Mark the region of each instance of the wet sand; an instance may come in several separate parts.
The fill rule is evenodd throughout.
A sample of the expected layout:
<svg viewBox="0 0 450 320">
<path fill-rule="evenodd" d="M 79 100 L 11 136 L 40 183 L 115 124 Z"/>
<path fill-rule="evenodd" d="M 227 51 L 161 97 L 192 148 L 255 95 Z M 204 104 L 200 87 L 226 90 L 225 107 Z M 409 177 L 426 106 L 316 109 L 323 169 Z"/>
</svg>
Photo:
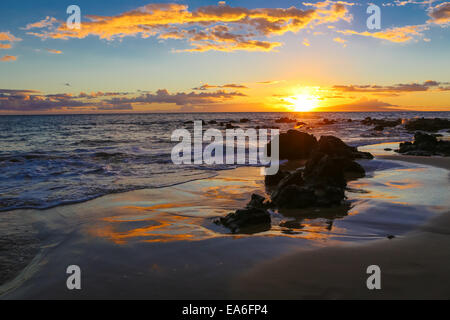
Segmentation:
<svg viewBox="0 0 450 320">
<path fill-rule="evenodd" d="M 449 270 L 450 220 L 448 215 L 440 215 L 418 229 L 416 225 L 428 216 L 417 215 L 423 208 L 416 206 L 416 212 L 400 203 L 390 206 L 377 208 L 378 203 L 367 205 L 377 193 L 360 198 L 361 205 L 332 219 L 303 219 L 301 229 L 282 229 L 275 226 L 270 230 L 256 230 L 258 235 L 233 235 L 213 223 L 213 219 L 245 205 L 253 192 L 264 193 L 263 180 L 258 168 L 241 168 L 223 172 L 214 178 L 196 181 L 168 188 L 143 190 L 111 195 L 83 203 L 58 207 L 44 211 L 28 210 L 15 211 L 3 216 L 1 227 L 7 230 L 14 225 L 19 229 L 7 239 L 19 240 L 28 229 L 27 241 L 32 241 L 29 247 L 25 241 L 18 251 L 11 251 L 7 245 L 0 255 L 10 254 L 10 268 L 16 256 L 23 256 L 24 264 L 18 264 L 5 274 L 16 279 L 0 286 L 0 299 L 93 299 L 97 298 L 182 299 L 272 298 L 277 299 L 324 298 L 403 298 L 407 297 L 432 298 L 449 298 L 449 276 L 445 272 Z M 382 290 L 378 292 L 367 291 L 365 284 L 365 267 L 377 263 L 382 269 Z M 66 289 L 66 267 L 75 264 L 82 268 L 82 290 L 74 292 Z M 389 195 L 396 192 L 415 192 L 415 182 L 403 181 L 397 185 L 385 186 L 380 190 Z M 410 224 L 400 225 L 391 218 L 404 219 L 407 213 L 415 218 Z M 387 230 L 402 234 L 391 240 L 385 239 Z M 437 169 L 434 174 L 441 175 L 445 170 Z M 358 240 L 373 240 L 359 245 Z M 412 228 L 416 230 L 406 234 L 401 233 Z M 443 208 L 437 208 L 436 213 L 442 213 Z M 362 221 L 361 226 L 349 232 Z M 273 216 L 276 225 L 279 217 Z M 18 273 L 27 264 L 27 268 Z"/>
<path fill-rule="evenodd" d="M 450 299 L 450 293 L 450 212 L 433 219 L 416 230 L 398 238 L 380 240 L 360 245 L 356 244 L 308 250 L 296 253 L 259 265 L 234 282 L 232 297 L 248 299 Z M 386 156 L 385 158 L 435 166 L 450 169 L 450 158 L 441 158 L 402 156 Z M 368 290 L 366 284 L 367 277 L 366 268 L 371 265 L 378 265 L 381 269 L 382 290 Z M 442 190 L 448 194 L 450 189 Z"/>
<path fill-rule="evenodd" d="M 381 156 L 377 156 L 382 159 L 403 161 L 407 162 L 420 164 L 437 167 L 442 168 L 449 170 L 450 170 L 450 158 L 448 157 L 441 157 L 435 156 L 431 157 L 419 156 L 397 155 L 379 155 Z"/>
</svg>

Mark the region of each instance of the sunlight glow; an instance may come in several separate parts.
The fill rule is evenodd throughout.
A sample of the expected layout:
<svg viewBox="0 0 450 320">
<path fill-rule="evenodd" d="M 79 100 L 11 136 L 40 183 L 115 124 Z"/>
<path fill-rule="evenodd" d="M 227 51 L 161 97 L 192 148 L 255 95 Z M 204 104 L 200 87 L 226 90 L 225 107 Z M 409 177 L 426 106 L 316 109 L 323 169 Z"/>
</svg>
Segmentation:
<svg viewBox="0 0 450 320">
<path fill-rule="evenodd" d="M 306 112 L 311 111 L 319 106 L 319 97 L 313 94 L 306 91 L 294 95 L 286 98 L 284 100 L 289 103 L 289 104 L 288 108 L 292 111 L 297 112 Z"/>
</svg>

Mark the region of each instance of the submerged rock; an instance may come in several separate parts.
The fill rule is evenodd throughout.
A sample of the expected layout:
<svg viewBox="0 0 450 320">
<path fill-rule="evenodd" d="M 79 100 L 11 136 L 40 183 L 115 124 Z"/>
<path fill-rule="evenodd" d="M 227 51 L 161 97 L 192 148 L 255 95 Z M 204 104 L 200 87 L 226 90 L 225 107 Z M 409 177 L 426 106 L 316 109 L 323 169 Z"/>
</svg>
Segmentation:
<svg viewBox="0 0 450 320">
<path fill-rule="evenodd" d="M 436 136 L 423 133 L 417 132 L 414 137 L 414 143 L 408 142 L 400 143 L 400 146 L 398 152 L 405 155 L 426 156 L 438 155 L 443 156 L 450 156 L 450 141 L 443 141 L 437 140 Z"/>
<path fill-rule="evenodd" d="M 446 119 L 437 118 L 431 119 L 419 118 L 421 119 L 415 119 L 408 122 L 405 126 L 406 129 L 410 131 L 414 131 L 419 130 L 423 131 L 434 132 L 445 129 L 449 129 L 450 127 L 450 120 Z"/>
</svg>

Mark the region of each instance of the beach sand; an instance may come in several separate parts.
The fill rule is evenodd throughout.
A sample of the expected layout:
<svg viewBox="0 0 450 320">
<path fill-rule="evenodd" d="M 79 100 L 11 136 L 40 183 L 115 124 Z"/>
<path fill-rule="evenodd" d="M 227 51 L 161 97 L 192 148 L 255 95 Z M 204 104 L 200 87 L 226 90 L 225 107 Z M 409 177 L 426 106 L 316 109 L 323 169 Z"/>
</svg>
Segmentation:
<svg viewBox="0 0 450 320">
<path fill-rule="evenodd" d="M 305 225 L 305 232 L 290 233 L 276 228 L 269 230 L 253 230 L 259 235 L 234 235 L 214 224 L 213 220 L 245 205 L 253 192 L 264 193 L 263 179 L 258 168 L 241 168 L 220 173 L 217 177 L 165 188 L 143 190 L 109 195 L 87 202 L 44 210 L 19 210 L 2 214 L 0 228 L 12 230 L 7 238 L 15 247 L 1 241 L 0 260 L 9 262 L 0 264 L 3 279 L 15 279 L 0 286 L 0 299 L 93 299 L 97 298 L 154 299 L 236 299 L 381 298 L 450 298 L 450 252 L 450 215 L 442 214 L 409 232 L 390 240 L 386 239 L 386 234 L 375 232 L 363 242 L 345 241 L 345 229 L 339 227 L 339 220 L 332 233 L 325 228 L 327 221 Z M 382 291 L 369 291 L 366 287 L 366 267 L 373 264 L 380 265 L 382 273 Z M 80 265 L 82 272 L 82 291 L 69 291 L 66 287 L 66 268 L 70 265 Z M 425 164 L 448 168 L 450 159 L 427 158 Z M 402 156 L 392 156 L 392 160 L 407 160 Z M 22 257 L 22 263 L 14 264 L 17 257 Z"/>
</svg>

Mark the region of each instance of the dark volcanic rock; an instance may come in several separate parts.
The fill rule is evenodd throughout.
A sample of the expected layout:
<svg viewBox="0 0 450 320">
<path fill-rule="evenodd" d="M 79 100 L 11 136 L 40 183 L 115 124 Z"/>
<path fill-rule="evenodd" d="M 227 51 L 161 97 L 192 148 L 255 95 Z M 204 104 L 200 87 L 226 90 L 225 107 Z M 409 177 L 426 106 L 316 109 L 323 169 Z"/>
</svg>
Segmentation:
<svg viewBox="0 0 450 320">
<path fill-rule="evenodd" d="M 370 153 L 366 152 L 362 152 L 358 151 L 356 147 L 352 147 L 347 145 L 340 139 L 336 137 L 332 136 L 322 136 L 318 143 L 318 151 L 331 156 L 336 156 L 349 158 L 354 159 L 373 159 L 373 157 Z"/>
<path fill-rule="evenodd" d="M 240 119 L 240 123 L 247 123 L 251 120 L 245 118 L 244 119 Z"/>
<path fill-rule="evenodd" d="M 435 132 L 443 129 L 447 129 L 450 128 L 450 120 L 446 119 L 437 118 L 431 119 L 419 118 L 421 119 L 417 119 L 409 121 L 405 126 L 406 129 L 410 131 L 414 131 L 418 130 L 431 132 Z"/>
<path fill-rule="evenodd" d="M 288 118 L 289 117 L 284 117 L 280 118 L 274 121 L 277 123 L 292 123 L 297 122 L 297 120 Z"/>
<path fill-rule="evenodd" d="M 231 230 L 232 233 L 236 233 L 245 231 L 245 229 L 249 229 L 259 227 L 264 230 L 270 229 L 271 221 L 270 213 L 264 208 L 265 206 L 264 204 L 265 198 L 259 195 L 253 194 L 251 201 L 247 204 L 246 208 L 237 210 L 233 213 L 231 213 L 224 217 L 222 217 L 215 221 L 216 224 L 220 224 Z"/>
<path fill-rule="evenodd" d="M 229 214 L 225 217 L 220 218 L 216 223 L 221 224 L 227 228 L 231 230 L 232 233 L 242 232 L 247 228 L 251 228 L 256 226 L 269 227 L 270 229 L 271 220 L 270 215 L 267 210 L 259 208 L 246 208 L 237 210 L 233 213 Z"/>
<path fill-rule="evenodd" d="M 297 159 L 304 159 L 308 158 L 312 151 L 317 145 L 317 139 L 312 135 L 295 130 L 290 130 L 285 133 L 280 134 L 279 138 L 280 144 L 280 159 L 296 160 Z M 268 155 L 270 156 L 271 146 L 271 142 L 267 146 Z"/>
<path fill-rule="evenodd" d="M 263 196 L 255 194 L 252 194 L 251 201 L 247 204 L 247 208 L 264 208 L 264 203 L 265 199 Z"/>
<path fill-rule="evenodd" d="M 378 119 L 373 119 L 370 117 L 368 117 L 361 121 L 362 124 L 367 125 L 374 125 L 376 126 L 374 130 L 381 131 L 386 127 L 394 127 L 401 124 L 403 120 L 399 119 L 394 120 Z"/>
<path fill-rule="evenodd" d="M 272 204 L 279 208 L 298 209 L 312 206 L 325 207 L 341 204 L 345 198 L 346 178 L 349 174 L 353 177 L 361 177 L 365 176 L 365 171 L 361 166 L 350 158 L 335 156 L 331 156 L 316 150 L 306 164 L 305 169 L 299 169 L 282 179 L 278 185 L 276 190 L 271 194 Z"/>
<path fill-rule="evenodd" d="M 450 141 L 441 141 L 437 140 L 436 136 L 423 133 L 417 132 L 414 137 L 414 143 L 408 142 L 400 143 L 400 146 L 398 152 L 402 154 L 410 155 L 423 156 L 439 155 L 444 156 L 450 156 Z"/>
<path fill-rule="evenodd" d="M 312 206 L 317 202 L 314 189 L 309 186 L 300 186 L 295 184 L 286 186 L 278 191 L 272 198 L 273 203 L 279 208 L 303 208 L 307 207 Z"/>
<path fill-rule="evenodd" d="M 235 129 L 240 127 L 235 126 L 230 123 L 227 123 L 225 127 L 227 129 Z"/>
<path fill-rule="evenodd" d="M 281 170 L 280 170 L 274 175 L 269 175 L 265 176 L 265 185 L 268 186 L 273 186 L 278 185 L 280 181 L 284 178 L 289 175 L 289 172 Z"/>
<path fill-rule="evenodd" d="M 344 174 L 344 170 L 341 163 L 335 160 L 337 159 L 320 152 L 316 152 L 306 164 L 304 172 L 304 178 L 308 183 L 317 185 L 320 184 L 331 185 L 339 187 L 345 187 L 346 183 Z"/>
<path fill-rule="evenodd" d="M 331 125 L 336 123 L 337 121 L 335 120 L 323 119 L 322 122 L 319 123 L 319 125 Z"/>
</svg>

